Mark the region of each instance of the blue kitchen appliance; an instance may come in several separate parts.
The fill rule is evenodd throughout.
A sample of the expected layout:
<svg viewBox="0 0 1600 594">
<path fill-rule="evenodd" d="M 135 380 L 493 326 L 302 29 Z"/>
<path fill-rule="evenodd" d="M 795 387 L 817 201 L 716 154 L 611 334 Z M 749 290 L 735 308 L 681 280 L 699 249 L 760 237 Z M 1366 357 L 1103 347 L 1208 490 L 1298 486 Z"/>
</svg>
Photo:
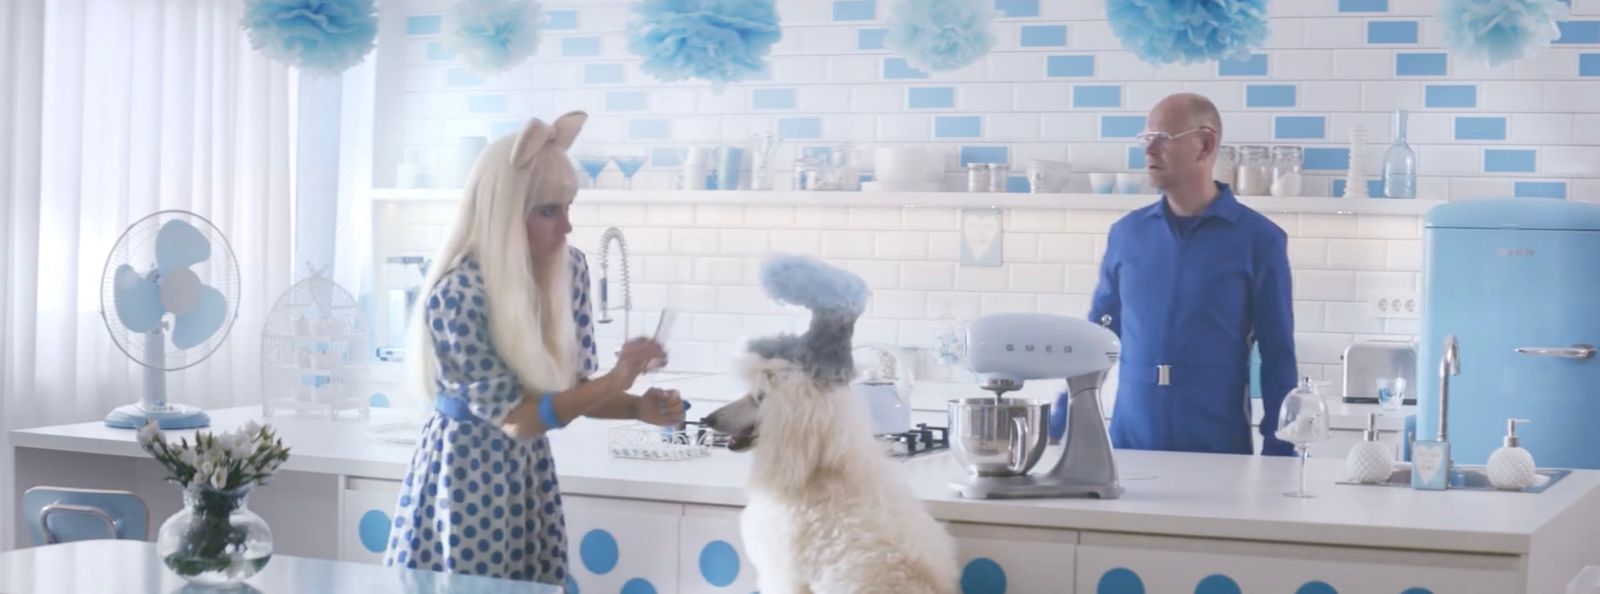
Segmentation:
<svg viewBox="0 0 1600 594">
<path fill-rule="evenodd" d="M 1501 439 L 1508 418 L 1531 419 L 1537 423 L 1521 441 L 1543 467 L 1600 469 L 1600 448 L 1595 443 L 1594 421 L 1600 418 L 1600 364 L 1594 349 L 1600 342 L 1600 205 L 1554 200 L 1515 199 L 1451 203 L 1431 209 L 1425 217 L 1422 320 L 1418 366 L 1417 436 L 1435 436 L 1440 419 L 1440 363 L 1446 335 L 1454 334 L 1458 342 L 1459 375 L 1451 377 L 1447 424 L 1455 464 L 1484 464 Z"/>
</svg>

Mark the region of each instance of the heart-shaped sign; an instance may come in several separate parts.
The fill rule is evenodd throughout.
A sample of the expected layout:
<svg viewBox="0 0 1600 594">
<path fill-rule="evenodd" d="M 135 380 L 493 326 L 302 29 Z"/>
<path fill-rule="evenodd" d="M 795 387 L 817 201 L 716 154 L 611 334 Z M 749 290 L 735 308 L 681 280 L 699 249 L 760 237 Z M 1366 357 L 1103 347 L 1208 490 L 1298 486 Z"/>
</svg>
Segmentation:
<svg viewBox="0 0 1600 594">
<path fill-rule="evenodd" d="M 999 211 L 968 211 L 963 213 L 963 241 L 970 257 L 976 260 L 984 260 L 998 240 L 1001 228 L 1001 217 Z"/>
</svg>

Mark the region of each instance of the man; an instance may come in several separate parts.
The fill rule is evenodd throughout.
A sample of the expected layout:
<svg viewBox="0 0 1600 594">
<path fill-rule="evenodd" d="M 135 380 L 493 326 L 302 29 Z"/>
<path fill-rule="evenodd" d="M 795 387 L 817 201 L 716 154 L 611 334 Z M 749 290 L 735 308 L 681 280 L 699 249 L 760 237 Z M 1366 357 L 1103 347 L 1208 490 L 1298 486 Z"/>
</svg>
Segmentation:
<svg viewBox="0 0 1600 594">
<path fill-rule="evenodd" d="M 1284 231 L 1264 216 L 1238 203 L 1229 186 L 1213 181 L 1212 169 L 1224 133 L 1219 113 L 1209 99 L 1192 93 L 1167 96 L 1151 110 L 1140 140 L 1144 145 L 1149 178 L 1163 196 L 1159 202 L 1132 212 L 1112 226 L 1089 319 L 1105 324 L 1122 339 L 1119 387 L 1110 433 L 1116 448 L 1249 454 L 1254 451 L 1250 434 L 1249 370 L 1252 343 L 1260 349 L 1263 455 L 1290 455 L 1293 446 L 1274 438 L 1280 402 L 1296 385 L 1290 272 Z"/>
</svg>

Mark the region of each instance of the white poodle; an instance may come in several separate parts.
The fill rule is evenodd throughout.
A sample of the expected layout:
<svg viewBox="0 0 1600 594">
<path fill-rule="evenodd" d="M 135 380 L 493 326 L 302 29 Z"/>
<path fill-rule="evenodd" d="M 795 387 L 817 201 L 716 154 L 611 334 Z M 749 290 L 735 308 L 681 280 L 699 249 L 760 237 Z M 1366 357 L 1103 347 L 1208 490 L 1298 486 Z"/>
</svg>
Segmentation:
<svg viewBox="0 0 1600 594">
<path fill-rule="evenodd" d="M 855 371 L 850 352 L 854 324 L 870 294 L 858 276 L 805 257 L 778 256 L 763 263 L 762 280 L 768 294 L 779 301 L 800 304 L 814 310 L 808 332 L 752 340 L 743 368 L 750 394 L 711 413 L 705 421 L 714 429 L 731 435 L 730 450 L 751 451 L 754 457 L 741 529 L 745 549 L 756 570 L 761 594 L 952 594 L 958 591 L 958 571 L 954 542 L 911 493 L 898 468 L 871 433 L 865 406 L 847 387 Z"/>
</svg>

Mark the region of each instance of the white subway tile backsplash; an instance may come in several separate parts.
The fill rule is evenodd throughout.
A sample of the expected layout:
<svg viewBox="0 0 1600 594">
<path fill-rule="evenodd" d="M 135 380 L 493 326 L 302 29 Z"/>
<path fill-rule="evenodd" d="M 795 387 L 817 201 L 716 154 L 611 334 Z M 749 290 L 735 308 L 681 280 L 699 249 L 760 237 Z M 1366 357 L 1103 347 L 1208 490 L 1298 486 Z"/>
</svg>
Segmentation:
<svg viewBox="0 0 1600 594">
<path fill-rule="evenodd" d="M 670 284 L 692 282 L 692 263 L 690 259 L 685 257 L 659 256 L 643 257 L 644 281 L 652 283 Z"/>
<path fill-rule="evenodd" d="M 1071 84 L 1062 82 L 1033 82 L 1016 84 L 1014 108 L 1018 111 L 1029 112 L 1045 112 L 1067 110 L 1071 105 Z"/>
<path fill-rule="evenodd" d="M 871 311 L 873 316 L 882 318 L 895 319 L 927 319 L 928 292 L 922 291 L 886 290 L 874 290 L 871 300 Z"/>
<path fill-rule="evenodd" d="M 821 255 L 821 231 L 809 230 L 778 230 L 770 232 L 770 245 L 773 252 L 806 255 Z"/>
<path fill-rule="evenodd" d="M 987 62 L 988 72 L 988 80 L 995 81 L 1016 82 L 1033 80 L 1037 79 L 1046 67 L 1046 57 L 1043 53 L 1017 53 L 991 54 L 982 62 Z M 977 66 L 983 66 L 981 61 Z"/>
<path fill-rule="evenodd" d="M 1292 269 L 1293 283 L 1293 294 L 1296 299 L 1331 301 L 1344 301 L 1356 299 L 1356 272 L 1346 271 L 1306 269 Z"/>
<path fill-rule="evenodd" d="M 899 343 L 898 321 L 877 319 L 863 317 L 857 320 L 854 331 L 854 340 L 859 343 L 872 342 L 895 344 Z"/>
<path fill-rule="evenodd" d="M 860 232 L 837 230 L 824 230 L 822 234 L 822 255 L 833 258 L 871 258 L 875 256 L 874 240 L 871 234 Z"/>
<path fill-rule="evenodd" d="M 881 259 L 904 260 L 918 260 L 926 258 L 929 245 L 927 232 L 917 231 L 882 231 L 873 234 L 875 257 Z"/>
<path fill-rule="evenodd" d="M 1007 262 L 1032 262 L 1038 260 L 1038 247 L 1039 235 L 1031 233 L 1007 233 L 1002 238 L 1002 251 Z"/>
<path fill-rule="evenodd" d="M 900 287 L 908 289 L 935 290 L 948 290 L 954 287 L 955 267 L 953 263 L 945 262 L 902 262 L 900 266 Z"/>
<path fill-rule="evenodd" d="M 1353 340 L 1353 335 L 1345 333 L 1329 333 L 1297 332 L 1295 339 L 1296 357 L 1301 364 L 1311 363 L 1329 365 L 1336 365 L 1340 363 L 1344 351 Z"/>
<path fill-rule="evenodd" d="M 1048 233 L 1039 235 L 1037 248 L 1038 260 L 1045 262 L 1053 262 L 1077 264 L 1097 263 L 1094 246 L 1096 236 L 1079 234 Z"/>
<path fill-rule="evenodd" d="M 1509 117 L 1508 138 L 1509 142 L 1528 144 L 1566 144 L 1574 141 L 1574 127 L 1577 120 L 1573 114 L 1514 114 Z M 1593 141 L 1591 137 L 1580 137 L 1586 141 Z"/>
<path fill-rule="evenodd" d="M 831 58 L 816 56 L 786 56 L 771 58 L 772 81 L 776 83 L 788 85 L 813 84 L 829 82 L 866 82 L 876 79 L 876 60 L 867 56 L 836 56 Z M 863 67 L 868 78 L 857 79 L 862 73 Z"/>
<path fill-rule="evenodd" d="M 1578 175 L 1593 174 L 1600 165 L 1600 146 L 1545 146 L 1539 150 L 1539 159 L 1537 164 L 1540 172 L 1547 175 Z M 1600 93 L 1594 96 L 1600 99 Z"/>
<path fill-rule="evenodd" d="M 693 282 L 705 285 L 733 285 L 745 282 L 745 264 L 740 258 L 695 258 L 693 264 L 694 269 Z"/>
<path fill-rule="evenodd" d="M 1114 211 L 1071 211 L 1067 219 L 1067 224 L 1063 230 L 1072 233 L 1084 233 L 1104 235 L 1108 233 L 1112 225 L 1128 214 Z M 1140 207 L 1146 206 L 1141 203 Z"/>
<path fill-rule="evenodd" d="M 1092 295 L 1098 286 L 1100 269 L 1099 265 L 1067 265 L 1065 269 L 1066 273 L 1066 293 L 1072 295 Z"/>
<path fill-rule="evenodd" d="M 769 244 L 770 232 L 763 230 L 735 229 L 725 229 L 720 231 L 718 238 L 721 254 L 731 255 L 754 256 L 759 257 L 768 255 L 771 251 Z"/>
<path fill-rule="evenodd" d="M 963 85 L 958 92 L 957 104 L 964 112 L 997 112 L 1001 113 L 1010 111 L 1014 102 L 1013 84 L 975 84 Z"/>
<path fill-rule="evenodd" d="M 1316 301 L 1309 301 L 1297 294 L 1293 306 L 1294 325 L 1296 332 L 1317 331 L 1324 329 L 1325 313 L 1326 302 Z"/>
<path fill-rule="evenodd" d="M 679 254 L 696 255 L 711 254 L 718 253 L 720 246 L 718 232 L 714 229 L 679 228 L 670 231 L 672 251 Z"/>
<path fill-rule="evenodd" d="M 932 348 L 934 344 L 934 328 L 932 323 L 926 320 L 900 320 L 897 325 L 898 339 L 899 345 L 915 348 Z"/>
<path fill-rule="evenodd" d="M 1287 251 L 1291 268 L 1324 268 L 1328 263 L 1329 240 L 1317 238 L 1300 238 L 1291 236 L 1287 242 Z"/>
<path fill-rule="evenodd" d="M 948 318 L 955 318 L 970 320 L 981 315 L 981 294 L 973 292 L 956 292 L 943 291 L 928 293 L 928 306 L 927 315 L 930 320 L 940 320 Z"/>
<path fill-rule="evenodd" d="M 1570 183 L 1568 194 L 1568 199 L 1578 201 L 1596 203 L 1600 203 L 1600 179 L 1575 179 Z"/>
<path fill-rule="evenodd" d="M 1365 111 L 1390 112 L 1401 109 L 1415 110 L 1424 104 L 1424 85 L 1420 82 L 1388 80 L 1390 81 L 1369 81 L 1361 83 L 1363 96 L 1361 107 Z"/>
<path fill-rule="evenodd" d="M 847 227 L 850 222 L 850 214 L 848 209 L 843 207 L 810 207 L 796 209 L 795 226 L 799 228 L 812 229 L 839 229 Z"/>
<path fill-rule="evenodd" d="M 649 205 L 647 212 L 647 223 L 653 226 L 675 227 L 692 225 L 694 220 L 694 207 L 689 205 Z"/>
<path fill-rule="evenodd" d="M 1027 141 L 1040 139 L 1040 116 L 1031 114 L 998 114 L 985 117 L 985 136 L 993 140 L 1004 141 Z"/>
<path fill-rule="evenodd" d="M 943 261 L 958 261 L 961 256 L 961 238 L 958 232 L 948 231 L 927 232 L 927 239 L 928 243 L 927 256 L 928 260 Z M 1005 258 L 1010 259 L 1011 255 L 1007 251 Z"/>
<path fill-rule="evenodd" d="M 1398 272 L 1360 271 L 1356 273 L 1356 291 L 1355 298 L 1362 299 L 1371 294 L 1389 292 L 1417 292 L 1420 288 L 1420 273 Z"/>
<path fill-rule="evenodd" d="M 669 286 L 668 305 L 676 310 L 684 312 L 716 312 L 719 305 L 717 299 L 720 288 L 715 286 L 679 283 Z"/>
<path fill-rule="evenodd" d="M 1086 113 L 1046 113 L 1041 116 L 1040 132 L 1042 139 L 1052 142 L 1085 141 L 1097 139 L 1098 134 L 1097 130 L 1098 120 L 1094 114 Z"/>
<path fill-rule="evenodd" d="M 744 332 L 742 323 L 741 316 L 722 314 L 691 314 L 691 336 L 696 340 L 716 342 L 736 342 L 748 337 Z"/>
<path fill-rule="evenodd" d="M 1388 254 L 1385 242 L 1365 239 L 1332 239 L 1327 241 L 1328 268 L 1354 270 L 1363 270 L 1382 269 L 1386 266 Z"/>
<path fill-rule="evenodd" d="M 1391 240 L 1385 242 L 1386 255 L 1385 262 L 1386 268 L 1393 271 L 1420 271 L 1423 263 L 1423 249 L 1421 240 Z"/>
<path fill-rule="evenodd" d="M 906 93 L 904 87 L 874 85 L 876 86 L 858 85 L 850 88 L 850 110 L 856 112 L 892 112 L 901 109 L 906 104 Z"/>
<path fill-rule="evenodd" d="M 939 231 L 957 229 L 957 210 L 949 208 L 905 208 L 901 214 L 901 224 L 904 229 Z"/>
<path fill-rule="evenodd" d="M 1339 238 L 1355 236 L 1357 228 L 1356 217 L 1351 215 L 1329 214 L 1301 214 L 1300 219 L 1300 231 L 1302 237 L 1313 238 Z"/>
<path fill-rule="evenodd" d="M 1037 299 L 1033 294 L 1013 293 L 981 293 L 981 306 L 983 315 L 990 315 L 1002 313 L 1032 313 L 1036 311 L 1037 305 Z"/>
<path fill-rule="evenodd" d="M 932 139 L 932 119 L 926 115 L 886 115 L 878 118 L 878 135 L 881 140 L 888 141 L 924 141 Z"/>
<path fill-rule="evenodd" d="M 1004 291 L 1009 288 L 1011 276 L 1008 270 L 1009 265 L 1000 267 L 982 267 L 962 266 L 956 267 L 954 289 L 962 291 Z"/>
<path fill-rule="evenodd" d="M 1358 215 L 1357 236 L 1371 238 L 1396 239 L 1414 239 L 1420 237 L 1420 220 L 1416 217 L 1376 215 Z"/>
<path fill-rule="evenodd" d="M 1038 263 L 1014 263 L 1006 265 L 1010 273 L 1009 290 L 1036 293 L 1059 293 L 1065 289 L 1065 267 L 1060 264 Z"/>
<path fill-rule="evenodd" d="M 1347 333 L 1382 333 L 1384 328 L 1383 320 L 1367 314 L 1366 304 L 1361 302 L 1327 302 L 1325 306 L 1325 330 L 1330 332 Z"/>
<path fill-rule="evenodd" d="M 843 86 L 834 87 L 824 86 L 806 86 L 800 88 L 798 92 L 798 101 L 799 109 L 806 112 L 828 113 L 849 111 L 851 97 L 851 89 Z"/>
<path fill-rule="evenodd" d="M 1097 80 L 1112 81 L 1146 81 L 1158 79 L 1158 69 L 1129 52 L 1123 51 L 1114 51 L 1096 55 Z M 1209 78 L 1201 76 L 1193 78 L 1200 79 Z"/>
<path fill-rule="evenodd" d="M 845 263 L 846 269 L 858 275 L 873 289 L 892 289 L 901 286 L 900 281 L 901 274 L 900 263 L 891 261 L 875 260 L 851 260 Z"/>
<path fill-rule="evenodd" d="M 1467 200 L 1489 198 L 1503 198 L 1513 195 L 1513 181 L 1509 179 L 1486 179 L 1480 178 L 1458 177 L 1450 180 L 1450 195 L 1458 200 Z"/>
</svg>

